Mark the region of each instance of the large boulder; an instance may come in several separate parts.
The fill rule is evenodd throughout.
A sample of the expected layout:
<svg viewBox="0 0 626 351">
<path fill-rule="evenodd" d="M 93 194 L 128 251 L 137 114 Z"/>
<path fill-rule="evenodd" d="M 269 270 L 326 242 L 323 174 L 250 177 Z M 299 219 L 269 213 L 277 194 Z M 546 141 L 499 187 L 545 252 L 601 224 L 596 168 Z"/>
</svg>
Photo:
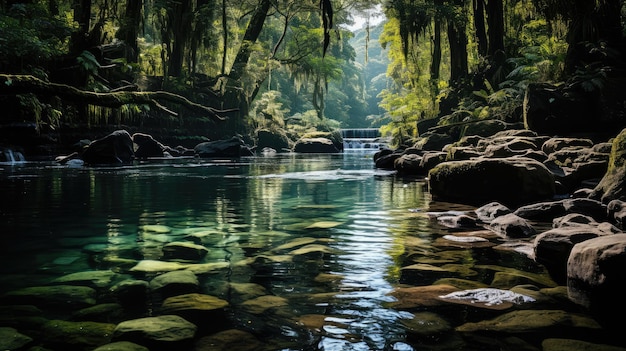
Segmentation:
<svg viewBox="0 0 626 351">
<path fill-rule="evenodd" d="M 291 142 L 284 131 L 277 131 L 265 129 L 257 130 L 257 149 L 271 148 L 279 152 L 285 150 L 289 150 Z"/>
<path fill-rule="evenodd" d="M 481 158 L 473 160 L 443 162 L 428 172 L 430 194 L 437 200 L 478 205 L 496 201 L 508 206 L 512 206 L 550 199 L 554 196 L 555 192 L 554 178 L 545 166 L 537 161 L 526 158 L 486 159 Z"/>
<path fill-rule="evenodd" d="M 86 164 L 126 164 L 132 162 L 134 155 L 134 145 L 130 134 L 124 130 L 117 130 L 106 136 L 90 143 L 84 150 L 81 157 Z"/>
<path fill-rule="evenodd" d="M 626 193 L 624 189 L 624 185 L 626 178 L 626 129 L 624 129 L 618 136 L 614 138 L 609 159 L 608 168 L 605 175 L 600 182 L 595 188 L 590 197 L 599 199 L 604 203 L 608 203 L 612 200 L 626 200 Z"/>
<path fill-rule="evenodd" d="M 241 138 L 235 136 L 230 139 L 204 142 L 197 145 L 194 149 L 196 155 L 201 158 L 214 158 L 225 157 L 229 158 L 234 157 L 249 156 L 253 154 Z"/>
<path fill-rule="evenodd" d="M 166 156 L 166 152 L 171 156 L 177 156 L 180 154 L 178 150 L 169 147 L 154 139 L 151 135 L 142 133 L 136 133 L 132 135 L 132 139 L 136 146 L 135 157 L 140 158 L 162 157 Z"/>
<path fill-rule="evenodd" d="M 622 331 L 626 323 L 623 319 L 614 317 L 624 315 L 626 311 L 626 301 L 624 297 L 623 283 L 626 279 L 626 238 L 626 234 L 613 234 L 590 239 L 577 244 L 572 249 L 567 264 L 567 282 L 569 299 L 589 309 L 601 322 L 605 322 L 608 327 Z"/>
</svg>

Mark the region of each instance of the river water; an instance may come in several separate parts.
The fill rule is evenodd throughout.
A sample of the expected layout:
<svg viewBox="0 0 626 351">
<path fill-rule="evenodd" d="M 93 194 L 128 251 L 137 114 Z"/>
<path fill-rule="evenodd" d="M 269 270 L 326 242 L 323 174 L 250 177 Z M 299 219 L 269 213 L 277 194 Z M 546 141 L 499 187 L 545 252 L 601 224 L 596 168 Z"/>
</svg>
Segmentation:
<svg viewBox="0 0 626 351">
<path fill-rule="evenodd" d="M 166 243 L 192 240 L 208 249 L 208 254 L 199 262 L 221 264 L 221 268 L 199 276 L 202 293 L 219 297 L 231 303 L 227 321 L 207 321 L 250 332 L 260 341 L 260 350 L 463 350 L 507 349 L 490 343 L 503 335 L 487 339 L 463 337 L 453 329 L 465 322 L 495 317 L 492 311 L 481 315 L 460 305 L 453 307 L 454 313 L 440 313 L 440 318 L 450 324 L 449 330 L 412 337 L 405 322 L 413 319 L 416 314 L 441 311 L 426 308 L 394 308 L 394 288 L 434 284 L 437 269 L 429 269 L 427 275 L 403 276 L 403 267 L 417 263 L 426 266 L 463 265 L 469 268 L 447 271 L 442 277 L 488 284 L 493 278 L 493 268 L 471 269 L 497 265 L 547 278 L 542 269 L 518 252 L 459 245 L 441 245 L 442 237 L 455 232 L 432 219 L 428 212 L 472 210 L 463 206 L 431 202 L 424 180 L 397 177 L 393 172 L 373 169 L 372 153 L 351 152 L 337 155 L 281 155 L 224 160 L 153 160 L 123 167 L 73 168 L 43 163 L 0 166 L 0 190 L 2 197 L 0 208 L 0 294 L 32 286 L 47 286 L 56 278 L 75 272 L 110 270 L 131 278 L 150 280 L 153 274 L 132 274 L 128 269 L 141 260 L 164 260 L 162 248 Z M 247 298 L 235 297 L 230 285 L 249 283 L 261 287 L 266 295 L 279 297 L 285 303 L 257 312 L 241 308 Z M 521 341 L 520 349 L 541 349 L 537 336 L 505 335 Z M 71 319 L 73 311 L 48 315 L 44 318 Z M 300 255 L 293 251 L 305 247 L 309 249 Z"/>
</svg>

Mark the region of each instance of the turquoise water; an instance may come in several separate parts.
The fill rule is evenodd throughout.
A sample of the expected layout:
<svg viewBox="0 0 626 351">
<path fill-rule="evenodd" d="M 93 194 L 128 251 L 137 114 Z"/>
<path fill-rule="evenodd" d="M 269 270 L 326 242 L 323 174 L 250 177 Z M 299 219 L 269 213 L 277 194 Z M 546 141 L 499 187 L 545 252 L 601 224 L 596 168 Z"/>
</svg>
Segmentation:
<svg viewBox="0 0 626 351">
<path fill-rule="evenodd" d="M 134 279 L 150 280 L 155 274 L 134 274 L 129 269 L 142 260 L 163 260 L 163 246 L 169 242 L 192 241 L 207 248 L 209 253 L 198 263 L 214 264 L 217 268 L 198 274 L 202 293 L 219 297 L 230 302 L 227 320 L 214 323 L 254 333 L 266 350 L 461 350 L 503 349 L 491 342 L 502 336 L 464 337 L 452 329 L 462 323 L 495 317 L 493 312 L 483 313 L 458 305 L 435 311 L 452 326 L 448 330 L 419 338 L 410 337 L 405 322 L 429 308 L 397 309 L 390 307 L 396 299 L 390 293 L 399 286 L 431 285 L 438 278 L 457 278 L 483 283 L 492 281 L 494 273 L 488 267 L 496 265 L 528 272 L 545 277 L 543 269 L 518 252 L 441 244 L 441 237 L 455 232 L 440 225 L 427 215 L 427 211 L 472 210 L 466 207 L 430 201 L 424 180 L 397 177 L 393 172 L 374 170 L 371 152 L 336 155 L 286 155 L 210 161 L 193 159 L 150 161 L 123 167 L 73 168 L 41 163 L 4 166 L 0 174 L 1 206 L 0 293 L 31 286 L 44 286 L 65 274 L 94 270 L 109 270 Z M 236 293 L 231 286 L 252 283 L 263 288 L 266 295 L 280 297 L 284 303 L 261 312 L 242 308 L 249 295 Z M 448 264 L 466 267 L 447 272 L 438 277 L 436 272 L 415 277 L 403 276 L 402 267 L 416 263 L 442 266 Z M 521 343 L 540 348 L 537 334 Z M 64 315 L 56 311 L 49 318 L 70 318 L 73 310 Z M 308 246 L 310 251 L 295 255 L 294 250 Z M 156 306 L 145 314 L 156 314 Z"/>
</svg>

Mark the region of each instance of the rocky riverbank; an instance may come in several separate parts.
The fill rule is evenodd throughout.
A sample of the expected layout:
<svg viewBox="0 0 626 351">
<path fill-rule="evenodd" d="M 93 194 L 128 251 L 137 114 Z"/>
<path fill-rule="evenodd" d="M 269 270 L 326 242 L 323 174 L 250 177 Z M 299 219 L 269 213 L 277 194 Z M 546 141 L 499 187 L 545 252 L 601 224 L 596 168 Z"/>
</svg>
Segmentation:
<svg viewBox="0 0 626 351">
<path fill-rule="evenodd" d="M 555 283 L 568 287 L 566 298 L 588 310 L 606 327 L 619 328 L 625 325 L 613 316 L 626 312 L 626 303 L 622 297 L 622 282 L 626 280 L 626 272 L 623 268 L 626 257 L 626 235 L 624 231 L 626 212 L 626 195 L 624 191 L 626 143 L 626 129 L 610 140 L 598 143 L 586 138 L 541 136 L 531 130 L 513 128 L 496 122 L 495 127 L 503 130 L 493 133 L 468 135 L 455 141 L 448 135 L 432 133 L 420 137 L 413 147 L 402 150 L 383 150 L 375 156 L 376 167 L 398 170 L 401 174 L 427 178 L 430 194 L 434 200 L 479 206 L 474 212 L 457 215 L 442 214 L 435 217 L 445 225 L 462 230 L 487 229 L 489 233 L 509 241 L 523 240 L 524 244 L 514 248 L 546 267 Z M 451 236 L 445 239 L 472 245 L 484 244 L 483 232 L 473 233 Z M 552 228 L 536 227 L 538 223 L 550 223 Z M 490 130 L 493 126 L 478 130 Z M 492 324 L 483 328 L 494 328 Z"/>
</svg>

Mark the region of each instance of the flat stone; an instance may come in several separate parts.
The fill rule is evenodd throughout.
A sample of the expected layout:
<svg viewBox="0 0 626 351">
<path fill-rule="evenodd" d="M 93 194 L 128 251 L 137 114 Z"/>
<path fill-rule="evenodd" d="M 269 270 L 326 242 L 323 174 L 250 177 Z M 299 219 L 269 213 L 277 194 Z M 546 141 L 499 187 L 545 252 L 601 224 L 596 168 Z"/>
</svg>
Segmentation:
<svg viewBox="0 0 626 351">
<path fill-rule="evenodd" d="M 451 285 L 439 284 L 441 285 L 420 286 L 405 288 L 397 288 L 388 294 L 397 300 L 387 304 L 389 308 L 402 309 L 411 309 L 427 307 L 440 306 L 446 303 L 439 297 L 459 290 L 459 289 Z"/>
<path fill-rule="evenodd" d="M 101 288 L 109 286 L 113 281 L 116 277 L 121 276 L 117 273 L 113 272 L 109 270 L 104 271 L 87 271 L 74 273 L 62 276 L 53 280 L 53 283 L 58 284 L 85 285 L 96 288 Z"/>
<path fill-rule="evenodd" d="M 438 336 L 440 334 L 448 332 L 452 330 L 451 325 L 443 318 L 435 313 L 429 312 L 417 312 L 419 313 L 414 313 L 412 319 L 401 319 L 400 321 L 405 328 L 408 335 L 412 337 L 425 338 Z"/>
<path fill-rule="evenodd" d="M 455 328 L 459 332 L 489 332 L 512 333 L 540 333 L 543 335 L 548 335 L 552 333 L 562 333 L 568 328 L 578 330 L 579 334 L 583 329 L 596 330 L 601 329 L 600 325 L 594 320 L 586 316 L 570 313 L 560 310 L 520 310 L 507 313 L 490 320 L 486 320 L 473 323 L 467 323 Z"/>
<path fill-rule="evenodd" d="M 241 307 L 247 311 L 253 314 L 259 315 L 271 309 L 286 306 L 288 305 L 288 300 L 284 298 L 278 296 L 270 295 L 264 295 L 251 300 L 246 301 L 241 304 Z"/>
<path fill-rule="evenodd" d="M 104 345 L 97 348 L 92 351 L 149 351 L 149 349 L 143 346 L 131 342 L 123 341 L 115 342 Z"/>
<path fill-rule="evenodd" d="M 176 262 L 171 262 L 155 260 L 142 260 L 129 270 L 132 272 L 156 273 L 163 272 L 167 272 L 185 269 L 188 265 Z"/>
<path fill-rule="evenodd" d="M 113 341 L 128 341 L 136 343 L 140 345 L 144 345 L 150 349 L 181 349 L 191 342 L 197 330 L 196 326 L 179 316 L 173 315 L 161 315 L 163 316 L 141 318 L 122 322 L 116 326 L 113 332 Z"/>
<path fill-rule="evenodd" d="M 252 334 L 248 332 L 235 329 L 231 329 L 223 331 L 199 339 L 195 344 L 194 351 L 253 351 L 262 349 L 262 343 Z"/>
<path fill-rule="evenodd" d="M 82 286 L 58 285 L 50 286 L 39 286 L 20 289 L 7 292 L 3 297 L 13 303 L 22 304 L 31 304 L 39 307 L 43 306 L 57 309 L 72 308 L 82 308 L 94 305 L 96 302 L 95 298 L 96 294 L 95 290 L 91 288 Z"/>
</svg>

